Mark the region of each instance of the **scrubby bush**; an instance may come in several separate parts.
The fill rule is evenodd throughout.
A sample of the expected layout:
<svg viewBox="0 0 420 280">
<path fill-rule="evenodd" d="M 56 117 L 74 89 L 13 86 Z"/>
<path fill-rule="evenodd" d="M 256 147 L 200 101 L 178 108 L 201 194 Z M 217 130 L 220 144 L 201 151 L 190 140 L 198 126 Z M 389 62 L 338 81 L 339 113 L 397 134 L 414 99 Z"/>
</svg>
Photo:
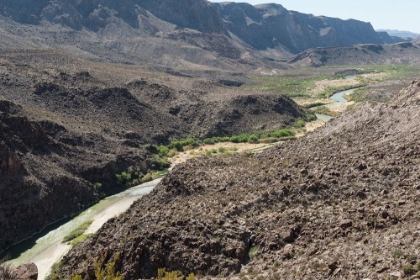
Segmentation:
<svg viewBox="0 0 420 280">
<path fill-rule="evenodd" d="M 250 137 L 249 135 L 248 142 L 251 143 L 258 143 L 259 141 L 259 137 L 258 137 L 255 135 L 251 135 Z"/>
<path fill-rule="evenodd" d="M 271 138 L 272 137 L 276 137 L 279 138 L 295 136 L 295 133 L 290 129 L 280 129 L 270 133 Z"/>
<path fill-rule="evenodd" d="M 294 126 L 300 128 L 301 128 L 305 127 L 306 123 L 303 119 L 300 118 L 298 119 L 294 122 Z"/>
<path fill-rule="evenodd" d="M 170 167 L 170 164 L 167 158 L 166 157 L 162 157 L 158 155 L 153 155 L 153 159 L 152 168 L 154 168 L 154 170 L 162 170 L 166 168 Z"/>
<path fill-rule="evenodd" d="M 270 137 L 266 138 L 260 139 L 260 141 L 258 142 L 268 144 L 277 142 L 280 140 L 277 138 L 273 137 Z"/>
<path fill-rule="evenodd" d="M 168 154 L 170 150 L 169 148 L 163 145 L 159 145 L 161 146 L 157 147 L 157 151 L 159 156 L 162 157 L 166 157 Z"/>
<path fill-rule="evenodd" d="M 72 240 L 82 235 L 92 223 L 94 221 L 90 220 L 82 224 L 77 228 L 69 233 L 69 234 L 64 237 L 62 242 L 64 243 Z"/>
<path fill-rule="evenodd" d="M 167 270 L 163 268 L 159 268 L 158 271 L 157 280 L 182 280 L 180 279 L 192 280 L 196 279 L 195 275 L 192 273 L 185 277 L 181 271 L 165 271 Z"/>
<path fill-rule="evenodd" d="M 203 140 L 203 143 L 207 145 L 211 145 L 216 143 L 215 142 L 212 138 L 207 138 Z"/>
<path fill-rule="evenodd" d="M 146 175 L 142 177 L 141 182 L 143 183 L 148 182 L 153 180 L 153 175 L 151 173 L 147 173 Z"/>
<path fill-rule="evenodd" d="M 184 147 L 189 146 L 193 148 L 198 146 L 200 144 L 193 138 L 189 138 L 185 140 L 175 141 L 174 141 L 170 144 L 170 148 L 173 148 L 177 150 L 178 151 L 183 151 Z"/>
<path fill-rule="evenodd" d="M 176 149 L 173 149 L 169 150 L 169 151 L 167 155 L 167 157 L 174 157 L 178 153 Z"/>
</svg>

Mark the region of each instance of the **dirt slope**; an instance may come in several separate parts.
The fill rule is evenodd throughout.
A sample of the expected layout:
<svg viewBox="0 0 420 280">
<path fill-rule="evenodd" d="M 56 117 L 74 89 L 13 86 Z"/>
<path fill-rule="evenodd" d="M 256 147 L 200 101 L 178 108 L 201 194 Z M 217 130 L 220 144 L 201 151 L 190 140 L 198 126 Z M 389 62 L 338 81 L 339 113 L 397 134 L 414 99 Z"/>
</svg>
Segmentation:
<svg viewBox="0 0 420 280">
<path fill-rule="evenodd" d="M 83 275 L 85 279 L 92 279 L 94 259 L 104 264 L 115 261 L 116 269 L 124 275 L 124 279 L 150 278 L 155 276 L 158 268 L 212 276 L 220 275 L 238 279 L 244 276 L 252 278 L 269 277 L 284 279 L 300 278 L 311 279 L 383 279 L 387 277 L 409 277 L 417 271 L 416 265 L 419 261 L 417 235 L 419 224 L 418 181 L 420 153 L 418 124 L 420 99 L 420 81 L 414 83 L 402 91 L 388 104 L 369 104 L 359 105 L 335 119 L 325 127 L 297 141 L 289 142 L 255 156 L 216 157 L 191 161 L 179 166 L 157 186 L 154 192 L 135 203 L 133 207 L 123 215 L 110 221 L 90 239 L 74 248 L 63 260 L 62 274 L 67 275 L 75 271 Z"/>
</svg>

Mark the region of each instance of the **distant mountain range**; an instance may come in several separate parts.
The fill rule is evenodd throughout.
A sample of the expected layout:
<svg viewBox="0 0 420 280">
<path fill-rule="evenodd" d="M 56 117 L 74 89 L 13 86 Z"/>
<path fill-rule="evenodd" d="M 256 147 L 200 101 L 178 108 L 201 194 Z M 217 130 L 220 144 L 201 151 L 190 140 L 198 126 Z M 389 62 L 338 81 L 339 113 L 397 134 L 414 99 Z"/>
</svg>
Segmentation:
<svg viewBox="0 0 420 280">
<path fill-rule="evenodd" d="M 376 31 L 381 32 L 386 32 L 391 36 L 395 36 L 403 38 L 408 38 L 415 39 L 419 37 L 420 35 L 419 33 L 416 33 L 408 31 L 393 30 L 387 29 L 379 29 Z"/>
<path fill-rule="evenodd" d="M 222 69 L 232 71 L 263 67 L 285 67 L 280 65 L 299 53 L 311 48 L 324 47 L 339 47 L 360 44 L 378 44 L 402 42 L 407 40 L 397 37 L 390 37 L 383 33 L 377 33 L 369 23 L 355 20 L 343 20 L 335 18 L 321 17 L 290 11 L 277 4 L 252 5 L 241 3 L 211 3 L 205 0 L 122 0 L 117 2 L 109 0 L 63 0 L 0 0 L 0 31 L 2 35 L 0 47 L 49 47 L 58 48 L 92 60 L 141 64 L 154 68 L 180 70 L 189 75 L 196 75 L 196 71 L 214 71 Z M 188 74 L 185 69 L 191 70 Z"/>
</svg>

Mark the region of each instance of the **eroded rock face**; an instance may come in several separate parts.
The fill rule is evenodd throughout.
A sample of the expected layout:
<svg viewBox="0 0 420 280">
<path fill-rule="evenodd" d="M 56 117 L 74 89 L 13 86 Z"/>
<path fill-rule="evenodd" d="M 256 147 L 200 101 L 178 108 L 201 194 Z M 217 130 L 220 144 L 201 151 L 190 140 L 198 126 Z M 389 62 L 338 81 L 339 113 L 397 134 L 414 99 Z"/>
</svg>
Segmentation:
<svg viewBox="0 0 420 280">
<path fill-rule="evenodd" d="M 274 4 L 265 4 L 253 6 L 249 4 L 241 3 L 223 3 L 219 4 L 215 4 L 219 9 L 222 16 L 227 22 L 228 30 L 235 34 L 245 42 L 257 49 L 262 50 L 284 46 L 294 53 L 298 53 L 310 48 L 332 46 L 344 46 L 365 43 L 374 43 L 379 44 L 383 42 L 370 24 L 355 20 L 343 20 L 325 17 L 321 17 L 289 11 L 280 5 Z"/>
<path fill-rule="evenodd" d="M 160 32 L 173 31 L 175 26 L 192 35 L 187 29 L 192 29 L 209 34 L 214 34 L 216 40 L 221 36 L 226 35 L 224 45 L 237 53 L 228 31 L 237 36 L 241 40 L 258 50 L 275 49 L 286 49 L 293 53 L 298 53 L 309 48 L 331 46 L 343 46 L 366 43 L 379 44 L 384 42 L 369 23 L 353 20 L 342 20 L 333 18 L 321 17 L 288 11 L 280 5 L 274 4 L 265 4 L 254 6 L 242 3 L 211 3 L 205 0 L 160 0 L 156 1 L 124 0 L 117 3 L 113 1 L 80 1 L 74 0 L 61 2 L 44 0 L 33 3 L 27 0 L 6 1 L 0 10 L 1 14 L 18 22 L 25 23 L 39 24 L 43 20 L 56 24 L 66 26 L 79 31 L 84 27 L 97 32 L 115 24 L 121 26 L 122 22 L 135 30 L 140 30 L 145 34 L 154 36 Z M 205 49 L 220 50 L 212 48 L 212 42 L 205 44 Z M 153 20 L 151 14 L 158 18 L 160 22 Z M 171 29 L 167 23 L 174 25 Z"/>
<path fill-rule="evenodd" d="M 165 21 L 175 24 L 182 28 L 190 28 L 205 32 L 224 33 L 225 29 L 221 18 L 216 8 L 208 2 L 204 0 L 187 0 L 177 1 L 173 0 L 145 1 L 134 0 L 114 1 L 102 1 L 98 0 L 90 1 L 80 1 L 76 0 L 64 1 L 56 1 L 46 0 L 33 2 L 32 1 L 5 1 L 2 7 L 1 12 L 4 16 L 9 17 L 19 22 L 37 24 L 42 20 L 46 20 L 53 23 L 60 24 L 79 30 L 83 27 L 87 27 L 95 31 L 97 31 L 112 22 L 112 18 L 119 18 L 134 28 L 138 28 L 142 23 L 139 19 L 141 16 L 146 14 L 145 8 Z"/>
<path fill-rule="evenodd" d="M 289 142 L 254 156 L 216 157 L 192 160 L 175 168 L 156 188 L 153 193 L 136 202 L 124 215 L 110 221 L 91 238 L 75 247 L 63 260 L 62 275 L 71 275 L 73 268 L 87 279 L 95 258 L 104 264 L 113 262 L 126 279 L 155 277 L 158 268 L 212 276 L 221 275 L 235 279 L 248 274 L 254 277 L 281 276 L 287 279 L 297 276 L 312 279 L 336 278 L 355 279 L 360 277 L 385 278 L 400 270 L 401 265 L 408 266 L 418 262 L 416 241 L 420 224 L 416 214 L 420 210 L 418 201 L 419 189 L 420 132 L 417 128 L 420 115 L 418 100 L 420 89 L 417 80 L 388 104 L 363 104 L 335 119 L 325 127 L 297 141 Z M 241 270 L 242 275 L 234 275 Z"/>
<path fill-rule="evenodd" d="M 404 64 L 419 65 L 420 61 L 419 56 L 420 52 L 420 48 L 417 44 L 411 43 L 402 43 L 390 45 L 363 45 L 343 47 L 319 48 L 307 50 L 297 55 L 288 62 L 297 66 L 312 66 L 316 67 L 323 66 L 341 65 L 380 64 L 390 65 L 395 64 Z"/>
<path fill-rule="evenodd" d="M 38 270 L 37 266 L 33 263 L 28 263 L 19 266 L 11 271 L 11 275 L 13 279 L 22 280 L 37 280 L 38 278 Z"/>
</svg>

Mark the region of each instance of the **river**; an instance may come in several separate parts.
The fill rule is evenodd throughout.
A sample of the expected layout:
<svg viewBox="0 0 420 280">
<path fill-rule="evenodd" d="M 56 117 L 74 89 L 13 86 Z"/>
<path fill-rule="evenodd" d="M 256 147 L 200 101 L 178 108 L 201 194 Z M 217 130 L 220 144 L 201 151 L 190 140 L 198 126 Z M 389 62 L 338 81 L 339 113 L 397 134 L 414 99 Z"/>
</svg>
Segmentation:
<svg viewBox="0 0 420 280">
<path fill-rule="evenodd" d="M 63 238 L 86 221 L 93 220 L 93 222 L 85 233 L 94 233 L 108 220 L 126 211 L 134 201 L 146 194 L 151 192 L 161 179 L 158 179 L 153 181 L 134 187 L 113 196 L 108 197 L 84 211 L 75 217 L 66 219 L 53 225 L 48 227 L 40 233 L 12 247 L 0 256 L 0 260 L 8 254 L 11 260 L 8 262 L 11 266 L 15 266 L 29 262 L 33 262 L 37 265 L 39 272 L 38 279 L 44 279 L 51 267 L 56 262 L 71 249 L 70 245 L 61 243 Z M 323 106 L 331 107 L 347 103 L 347 101 L 344 96 L 352 93 L 355 89 L 338 92 L 330 97 L 334 102 Z M 328 122 L 332 117 L 326 115 L 316 114 L 319 119 Z M 351 77 L 346 78 L 351 80 Z"/>
<path fill-rule="evenodd" d="M 321 105 L 332 109 L 335 108 L 333 107 L 339 106 L 348 102 L 344 97 L 345 95 L 349 95 L 353 93 L 356 89 L 357 88 L 355 88 L 347 90 L 338 92 L 331 96 L 330 98 L 333 102 L 330 103 L 325 105 Z M 320 114 L 316 114 L 317 118 L 325 122 L 329 122 L 332 118 L 331 116 Z M 352 81 L 356 78 L 352 76 L 349 77 L 347 77 L 347 80 Z M 316 107 L 310 109 L 314 110 Z"/>
<path fill-rule="evenodd" d="M 86 221 L 93 220 L 93 222 L 85 233 L 94 233 L 108 220 L 126 211 L 134 201 L 151 192 L 161 179 L 158 179 L 153 181 L 134 187 L 113 196 L 108 197 L 84 211 L 75 217 L 66 219 L 48 227 L 40 233 L 22 242 L 15 245 L 4 253 L 0 257 L 9 256 L 11 260 L 7 263 L 14 266 L 29 262 L 33 262 L 37 265 L 39 272 L 38 279 L 44 279 L 48 273 L 52 265 L 71 249 L 70 245 L 61 243 L 63 238 Z"/>
</svg>

